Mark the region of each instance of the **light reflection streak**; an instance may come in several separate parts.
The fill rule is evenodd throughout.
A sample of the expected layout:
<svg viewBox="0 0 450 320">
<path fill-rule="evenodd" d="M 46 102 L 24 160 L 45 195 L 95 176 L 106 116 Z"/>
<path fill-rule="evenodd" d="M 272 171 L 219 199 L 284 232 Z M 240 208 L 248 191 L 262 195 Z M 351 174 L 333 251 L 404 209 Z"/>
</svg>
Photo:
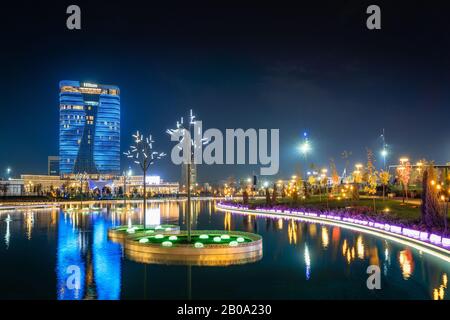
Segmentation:
<svg viewBox="0 0 450 320">
<path fill-rule="evenodd" d="M 307 244 L 305 244 L 304 258 L 305 262 L 306 268 L 305 272 L 306 280 L 309 280 L 310 279 L 311 267 L 311 262 L 309 250 Z"/>
<path fill-rule="evenodd" d="M 329 244 L 329 240 L 328 229 L 324 226 L 323 225 L 321 229 L 322 241 L 322 247 L 325 249 L 327 249 Z"/>
<path fill-rule="evenodd" d="M 411 276 L 414 271 L 414 263 L 412 254 L 410 250 L 406 249 L 399 252 L 399 262 L 402 273 L 404 280 L 408 280 Z"/>
<path fill-rule="evenodd" d="M 10 214 L 8 214 L 6 219 L 5 220 L 6 224 L 5 241 L 6 249 L 9 249 L 11 233 L 10 235 L 10 224 L 12 220 Z"/>
</svg>

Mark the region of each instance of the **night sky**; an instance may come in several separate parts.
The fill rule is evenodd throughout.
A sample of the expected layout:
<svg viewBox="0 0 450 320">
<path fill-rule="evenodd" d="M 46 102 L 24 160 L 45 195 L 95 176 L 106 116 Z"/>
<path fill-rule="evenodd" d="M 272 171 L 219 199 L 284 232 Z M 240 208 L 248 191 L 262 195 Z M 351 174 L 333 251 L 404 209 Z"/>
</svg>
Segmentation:
<svg viewBox="0 0 450 320">
<path fill-rule="evenodd" d="M 282 7 L 274 7 L 278 2 L 253 2 L 238 6 L 228 2 L 164 2 L 166 6 L 151 2 L 71 1 L 14 3 L 10 1 L 1 4 L 0 89 L 0 177 L 9 165 L 16 176 L 22 173 L 47 173 L 47 155 L 58 155 L 59 105 L 59 81 L 65 79 L 118 85 L 121 90 L 121 136 L 122 152 L 131 142 L 131 133 L 137 129 L 155 136 L 157 149 L 169 153 L 173 144 L 165 131 L 191 108 L 203 122 L 204 128 L 280 128 L 280 178 L 292 176 L 298 163 L 305 167 L 297 148 L 306 130 L 314 148 L 309 160 L 320 166 L 328 165 L 330 157 L 335 158 L 340 172 L 343 168 L 342 151 L 352 151 L 351 163 L 365 162 L 367 146 L 379 155 L 381 147 L 380 133 L 384 127 L 391 152 L 388 163 L 392 164 L 405 154 L 413 161 L 426 157 L 439 163 L 450 161 L 449 123 L 450 115 L 450 21 L 443 1 L 370 1 L 314 1 L 315 5 L 286 4 Z M 199 167 L 199 181 L 215 181 L 229 177 L 244 178 L 259 170 L 254 165 Z M 380 4 L 382 15 L 382 30 L 369 31 L 366 27 L 366 9 L 369 4 Z M 82 31 L 66 29 L 66 7 L 77 3 L 82 9 Z M 171 164 L 169 156 L 151 169 L 166 180 L 179 180 L 180 168 Z M 128 161 L 123 157 L 122 167 L 128 167 Z M 378 156 L 377 166 L 383 163 Z"/>
</svg>

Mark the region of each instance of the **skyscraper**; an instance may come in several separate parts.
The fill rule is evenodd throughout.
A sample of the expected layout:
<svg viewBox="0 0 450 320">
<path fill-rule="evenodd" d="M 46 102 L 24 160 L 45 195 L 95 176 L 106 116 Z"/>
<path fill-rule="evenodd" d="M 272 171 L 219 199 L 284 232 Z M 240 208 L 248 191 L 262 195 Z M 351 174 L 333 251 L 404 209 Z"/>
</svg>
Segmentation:
<svg viewBox="0 0 450 320">
<path fill-rule="evenodd" d="M 48 175 L 55 175 L 55 176 L 59 175 L 59 157 L 57 156 L 48 156 Z"/>
<path fill-rule="evenodd" d="M 187 187 L 188 183 L 187 181 L 188 175 L 188 165 L 182 162 L 181 167 L 181 172 L 180 187 L 182 191 L 187 191 Z M 197 181 L 197 171 L 196 164 L 192 163 L 190 169 L 191 178 L 190 179 L 191 186 L 195 185 Z"/>
<path fill-rule="evenodd" d="M 118 86 L 104 85 L 76 81 L 62 80 L 60 84 L 60 133 L 59 138 L 60 174 L 65 174 L 85 172 L 91 174 L 119 174 L 120 170 L 120 94 Z"/>
</svg>

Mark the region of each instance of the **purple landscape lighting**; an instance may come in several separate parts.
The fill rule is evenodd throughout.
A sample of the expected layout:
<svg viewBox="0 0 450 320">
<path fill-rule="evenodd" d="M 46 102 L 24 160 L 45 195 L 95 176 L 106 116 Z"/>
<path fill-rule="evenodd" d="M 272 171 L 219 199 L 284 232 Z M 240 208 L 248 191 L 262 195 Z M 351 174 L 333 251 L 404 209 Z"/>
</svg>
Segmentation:
<svg viewBox="0 0 450 320">
<path fill-rule="evenodd" d="M 297 210 L 289 209 L 259 208 L 249 209 L 248 206 L 219 202 L 217 205 L 219 209 L 223 209 L 238 212 L 250 213 L 260 215 L 266 217 L 271 214 L 274 214 L 273 218 L 280 218 L 274 215 L 276 214 L 280 214 L 303 221 L 309 221 L 300 217 L 303 216 L 319 219 L 318 223 L 325 221 L 335 222 L 336 221 L 341 221 L 347 225 L 364 226 L 366 230 L 378 230 L 385 234 L 391 235 L 396 238 L 401 237 L 401 239 L 409 239 L 415 243 L 419 243 L 444 252 L 448 255 L 450 254 L 450 239 L 434 233 L 430 233 L 405 227 L 401 225 L 396 225 L 389 223 L 369 221 L 365 219 L 359 218 L 358 219 L 335 214 L 319 214 L 312 212 L 305 212 Z M 450 261 L 449 256 L 446 260 Z"/>
</svg>

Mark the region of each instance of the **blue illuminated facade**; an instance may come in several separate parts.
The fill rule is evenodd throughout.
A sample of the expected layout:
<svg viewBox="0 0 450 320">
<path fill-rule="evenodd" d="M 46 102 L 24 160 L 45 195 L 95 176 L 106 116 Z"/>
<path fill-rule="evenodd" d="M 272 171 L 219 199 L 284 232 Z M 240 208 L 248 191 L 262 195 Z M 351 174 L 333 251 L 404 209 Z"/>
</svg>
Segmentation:
<svg viewBox="0 0 450 320">
<path fill-rule="evenodd" d="M 60 133 L 59 137 L 60 169 L 60 174 L 82 173 L 95 174 L 119 174 L 120 170 L 120 92 L 118 86 L 104 85 L 76 81 L 62 80 L 60 84 Z"/>
</svg>

